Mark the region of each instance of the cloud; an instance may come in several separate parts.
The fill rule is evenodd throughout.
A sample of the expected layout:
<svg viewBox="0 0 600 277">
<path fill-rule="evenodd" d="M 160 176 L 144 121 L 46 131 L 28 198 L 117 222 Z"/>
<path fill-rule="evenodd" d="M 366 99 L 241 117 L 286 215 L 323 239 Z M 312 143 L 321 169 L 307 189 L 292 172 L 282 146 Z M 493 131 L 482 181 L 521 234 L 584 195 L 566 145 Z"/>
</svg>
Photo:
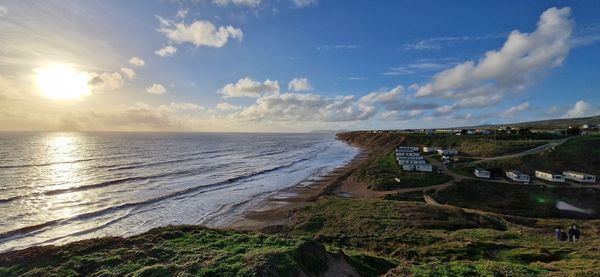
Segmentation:
<svg viewBox="0 0 600 277">
<path fill-rule="evenodd" d="M 441 45 L 426 40 L 422 40 L 415 43 L 410 43 L 404 44 L 402 48 L 405 50 L 433 50 L 442 49 Z"/>
<path fill-rule="evenodd" d="M 292 122 L 301 121 L 316 121 L 333 122 L 363 120 L 370 118 L 377 112 L 373 110 L 356 105 L 355 98 L 351 96 L 326 97 L 321 95 L 306 93 L 276 93 L 263 96 L 257 99 L 256 104 L 245 108 L 239 112 L 232 114 L 232 118 L 253 121 L 288 121 Z"/>
<path fill-rule="evenodd" d="M 600 23 L 596 23 L 585 26 L 576 32 L 571 40 L 572 47 L 588 46 L 596 43 L 600 41 Z"/>
<path fill-rule="evenodd" d="M 129 63 L 135 66 L 141 67 L 145 65 L 145 61 L 141 58 L 133 56 L 129 61 Z"/>
<path fill-rule="evenodd" d="M 491 34 L 472 36 L 451 36 L 437 37 L 419 40 L 415 42 L 411 43 L 407 43 L 402 45 L 401 49 L 406 50 L 438 50 L 449 46 L 453 46 L 461 44 L 466 42 L 473 41 L 478 41 L 492 39 L 496 39 L 505 38 L 507 34 L 499 33 L 489 33 Z"/>
<path fill-rule="evenodd" d="M 146 88 L 146 92 L 152 94 L 163 94 L 166 92 L 166 88 L 161 84 L 153 83 L 150 87 Z"/>
<path fill-rule="evenodd" d="M 14 83 L 10 80 L 0 75 L 0 99 L 9 99 L 14 100 L 23 99 L 23 97 L 14 85 Z"/>
<path fill-rule="evenodd" d="M 316 50 L 320 51 L 339 50 L 354 50 L 359 48 L 359 46 L 357 45 L 355 45 L 339 44 L 333 45 L 326 44 L 324 45 L 318 46 L 317 45 Z"/>
<path fill-rule="evenodd" d="M 197 47 L 202 46 L 206 46 L 219 48 L 224 46 L 230 39 L 235 39 L 239 41 L 243 40 L 243 33 L 241 29 L 230 26 L 221 26 L 217 28 L 214 24 L 209 21 L 201 20 L 195 21 L 188 25 L 183 22 L 177 22 L 159 17 L 158 17 L 161 27 L 157 30 L 164 34 L 171 41 L 178 44 L 187 43 L 191 43 Z"/>
<path fill-rule="evenodd" d="M 220 91 L 224 98 L 235 98 L 246 97 L 257 98 L 264 94 L 278 93 L 280 90 L 279 83 L 276 81 L 272 81 L 268 79 L 261 83 L 261 82 L 253 80 L 247 77 L 238 80 L 235 84 L 231 83 L 224 86 Z"/>
<path fill-rule="evenodd" d="M 511 118 L 529 109 L 529 103 L 527 102 L 525 102 L 518 105 L 512 107 L 508 109 L 500 114 L 501 117 L 510 118 Z"/>
<path fill-rule="evenodd" d="M 404 87 L 399 85 L 388 91 L 384 91 L 372 92 L 360 98 L 357 103 L 363 107 L 371 107 L 368 109 L 374 109 L 383 108 L 389 111 L 401 111 L 420 110 L 437 108 L 440 105 L 433 103 L 428 103 L 414 102 L 407 96 L 403 97 Z"/>
<path fill-rule="evenodd" d="M 136 74 L 136 73 L 133 69 L 125 67 L 124 67 L 120 69 L 122 73 L 126 75 L 128 79 L 132 79 L 135 78 Z"/>
<path fill-rule="evenodd" d="M 311 5 L 314 5 L 319 1 L 315 0 L 291 0 L 293 5 L 297 8 L 302 8 L 307 7 Z"/>
<path fill-rule="evenodd" d="M 96 92 L 113 91 L 119 89 L 123 85 L 124 81 L 121 75 L 117 72 L 111 72 L 113 73 L 106 72 L 100 73 L 92 72 L 88 72 L 89 79 L 88 84 L 91 90 Z"/>
<path fill-rule="evenodd" d="M 295 78 L 289 82 L 288 85 L 288 90 L 296 92 L 303 91 L 308 91 L 313 89 L 307 78 Z"/>
<path fill-rule="evenodd" d="M 173 55 L 177 52 L 177 48 L 171 45 L 169 45 L 155 51 L 155 54 L 162 57 L 168 57 Z"/>
<path fill-rule="evenodd" d="M 0 6 L 0 17 L 5 17 L 8 13 L 8 12 L 7 8 L 1 5 Z"/>
<path fill-rule="evenodd" d="M 180 9 L 179 11 L 178 9 L 176 16 L 175 14 L 175 18 L 182 19 L 186 17 L 189 12 L 189 9 Z"/>
<path fill-rule="evenodd" d="M 213 0 L 213 3 L 220 5 L 224 5 L 223 6 L 231 4 L 238 6 L 244 6 L 254 8 L 259 7 L 262 2 L 262 0 Z"/>
<path fill-rule="evenodd" d="M 435 71 L 441 70 L 449 67 L 451 65 L 447 63 L 420 62 L 418 62 L 397 67 L 393 67 L 389 69 L 389 71 L 382 73 L 385 75 L 393 75 L 391 76 L 406 75 Z"/>
<path fill-rule="evenodd" d="M 516 30 L 512 32 L 500 50 L 489 51 L 478 62 L 468 61 L 436 74 L 429 83 L 419 87 L 416 93 L 417 97 L 436 97 L 448 99 L 458 99 L 464 103 L 457 106 L 483 106 L 500 102 L 507 93 L 524 89 L 543 73 L 547 69 L 561 65 L 570 50 L 569 40 L 575 23 L 570 18 L 570 8 L 550 8 L 541 15 L 537 25 L 537 29 L 531 33 L 522 33 Z"/>
<path fill-rule="evenodd" d="M 582 100 L 578 100 L 575 104 L 570 110 L 568 110 L 564 117 L 572 118 L 573 117 L 580 117 L 591 116 L 600 113 L 600 111 L 596 109 L 590 104 L 589 103 Z"/>
<path fill-rule="evenodd" d="M 242 108 L 241 106 L 232 105 L 232 104 L 225 102 L 220 102 L 222 103 L 218 103 L 215 108 L 220 111 L 229 111 L 238 110 Z"/>
<path fill-rule="evenodd" d="M 168 105 L 161 105 L 157 108 L 160 110 L 168 112 L 193 111 L 200 111 L 206 109 L 202 106 L 198 105 L 194 103 L 184 102 L 172 102 Z"/>
</svg>

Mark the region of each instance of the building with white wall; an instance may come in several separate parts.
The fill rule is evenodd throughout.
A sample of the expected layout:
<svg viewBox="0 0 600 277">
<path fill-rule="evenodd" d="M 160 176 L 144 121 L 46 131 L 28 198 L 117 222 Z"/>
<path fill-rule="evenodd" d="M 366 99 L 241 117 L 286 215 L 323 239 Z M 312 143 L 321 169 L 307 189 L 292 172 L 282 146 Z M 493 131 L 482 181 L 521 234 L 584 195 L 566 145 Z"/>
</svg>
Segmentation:
<svg viewBox="0 0 600 277">
<path fill-rule="evenodd" d="M 458 154 L 458 150 L 454 149 L 441 149 L 437 150 L 438 154 L 442 155 L 453 156 L 451 155 L 456 155 Z"/>
<path fill-rule="evenodd" d="M 425 146 L 421 148 L 424 153 L 432 153 L 437 152 L 437 151 L 442 149 L 441 147 L 429 146 Z"/>
</svg>

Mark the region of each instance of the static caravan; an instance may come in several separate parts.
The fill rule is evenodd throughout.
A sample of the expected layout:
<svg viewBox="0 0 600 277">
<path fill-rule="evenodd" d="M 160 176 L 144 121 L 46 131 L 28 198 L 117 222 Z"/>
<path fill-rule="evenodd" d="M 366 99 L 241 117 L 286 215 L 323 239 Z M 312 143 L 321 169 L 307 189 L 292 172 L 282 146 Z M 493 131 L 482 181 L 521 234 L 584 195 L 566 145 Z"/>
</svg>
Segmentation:
<svg viewBox="0 0 600 277">
<path fill-rule="evenodd" d="M 530 176 L 528 175 L 515 170 L 508 170 L 510 171 L 506 171 L 506 176 L 510 179 L 517 182 L 529 183 L 530 181 Z"/>
<path fill-rule="evenodd" d="M 419 148 L 415 146 L 400 146 L 396 148 L 397 153 L 398 152 L 418 152 Z"/>
<path fill-rule="evenodd" d="M 474 170 L 474 174 L 476 177 L 483 178 L 490 178 L 490 172 L 487 170 L 480 168 L 475 168 Z"/>
<path fill-rule="evenodd" d="M 433 169 L 431 164 L 419 164 L 421 165 L 416 165 L 415 168 L 418 171 L 428 172 L 432 172 L 432 168 Z"/>
<path fill-rule="evenodd" d="M 450 156 L 459 154 L 458 153 L 458 150 L 454 149 L 440 149 L 436 151 L 438 152 L 438 154 Z"/>
<path fill-rule="evenodd" d="M 564 171 L 563 174 L 565 177 L 567 179 L 579 182 L 587 182 L 592 183 L 596 182 L 596 176 L 594 175 L 571 171 Z"/>
<path fill-rule="evenodd" d="M 432 146 L 428 147 L 426 146 L 422 148 L 422 151 L 425 153 L 432 153 L 436 152 L 442 148 L 438 147 L 430 147 Z"/>
<path fill-rule="evenodd" d="M 401 165 L 413 165 L 422 164 L 426 164 L 426 161 L 424 160 L 409 160 L 399 159 L 398 162 Z"/>
<path fill-rule="evenodd" d="M 396 156 L 419 156 L 421 155 L 417 152 L 396 152 Z"/>
<path fill-rule="evenodd" d="M 397 159 L 412 160 L 420 160 L 425 159 L 421 156 L 397 156 Z"/>
<path fill-rule="evenodd" d="M 403 170 L 410 171 L 415 170 L 415 165 L 403 164 L 405 165 L 402 165 Z"/>
<path fill-rule="evenodd" d="M 555 173 L 544 171 L 540 171 L 536 170 L 535 172 L 535 176 L 538 178 L 549 181 L 553 182 L 557 182 L 564 183 L 565 181 L 565 176 L 559 173 Z"/>
</svg>

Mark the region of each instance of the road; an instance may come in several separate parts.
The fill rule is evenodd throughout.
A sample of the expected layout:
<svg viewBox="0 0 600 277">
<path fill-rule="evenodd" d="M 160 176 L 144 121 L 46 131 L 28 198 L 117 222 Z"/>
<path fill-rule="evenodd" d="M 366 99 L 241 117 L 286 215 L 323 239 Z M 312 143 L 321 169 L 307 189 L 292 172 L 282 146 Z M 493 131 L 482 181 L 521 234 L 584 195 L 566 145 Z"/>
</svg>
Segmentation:
<svg viewBox="0 0 600 277">
<path fill-rule="evenodd" d="M 565 139 L 553 140 L 546 144 L 518 153 L 500 156 L 484 158 L 480 158 L 482 159 L 475 161 L 469 163 L 471 164 L 475 164 L 483 162 L 491 161 L 495 160 L 508 159 L 515 158 L 531 154 L 536 154 L 542 152 L 546 150 L 555 148 L 556 147 L 561 145 L 569 139 L 570 138 L 563 138 Z"/>
</svg>

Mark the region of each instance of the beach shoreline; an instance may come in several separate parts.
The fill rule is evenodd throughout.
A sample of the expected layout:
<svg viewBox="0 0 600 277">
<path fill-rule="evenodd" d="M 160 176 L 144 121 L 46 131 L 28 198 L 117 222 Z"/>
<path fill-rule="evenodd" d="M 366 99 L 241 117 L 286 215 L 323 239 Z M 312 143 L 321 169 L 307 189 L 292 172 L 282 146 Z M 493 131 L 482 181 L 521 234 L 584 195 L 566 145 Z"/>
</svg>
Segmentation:
<svg viewBox="0 0 600 277">
<path fill-rule="evenodd" d="M 356 169 L 368 159 L 372 152 L 370 148 L 337 138 L 341 141 L 353 147 L 358 148 L 359 152 L 347 163 L 336 168 L 330 172 L 322 176 L 318 180 L 305 184 L 300 184 L 281 190 L 249 207 L 239 217 L 221 228 L 245 231 L 262 231 L 280 226 L 287 225 L 293 217 L 293 214 L 299 210 L 310 205 L 315 202 L 322 196 L 334 193 L 347 182 Z"/>
</svg>

